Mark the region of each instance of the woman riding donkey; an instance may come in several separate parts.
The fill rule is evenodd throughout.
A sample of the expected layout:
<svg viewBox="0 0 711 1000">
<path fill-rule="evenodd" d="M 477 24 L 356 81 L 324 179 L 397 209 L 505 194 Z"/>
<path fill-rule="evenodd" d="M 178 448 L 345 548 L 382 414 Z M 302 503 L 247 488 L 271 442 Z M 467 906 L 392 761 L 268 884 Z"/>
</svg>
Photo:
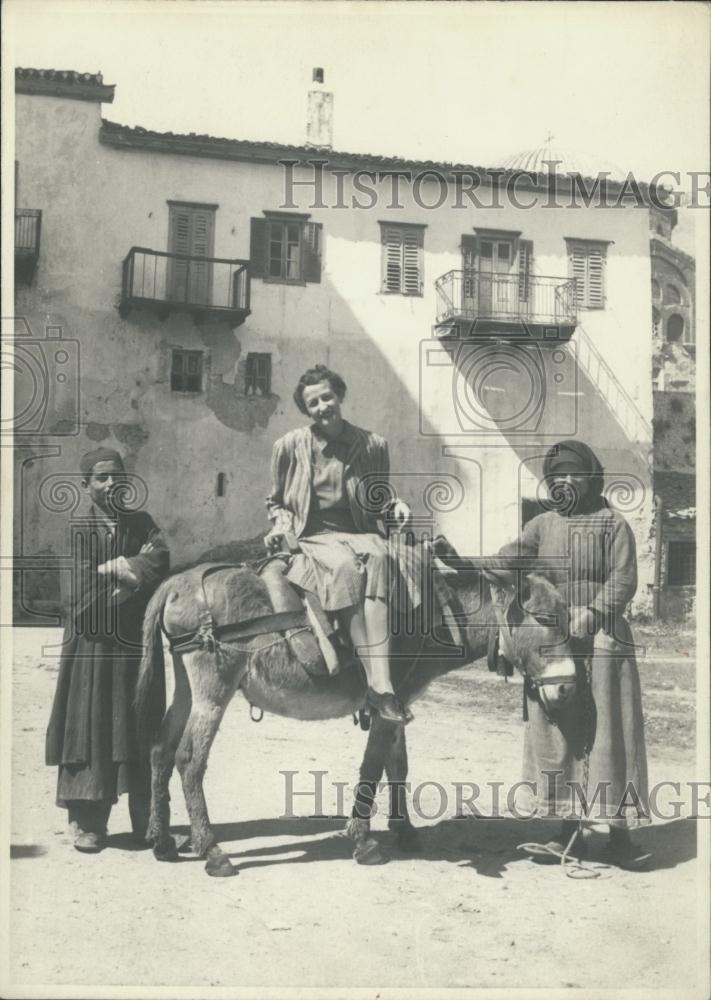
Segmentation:
<svg viewBox="0 0 711 1000">
<path fill-rule="evenodd" d="M 523 779 L 537 790 L 534 806 L 538 815 L 563 819 L 559 835 L 545 846 L 550 850 L 538 859 L 556 861 L 574 837 L 582 807 L 575 789 L 580 788 L 591 807 L 599 792 L 597 811 L 585 817 L 592 822 L 608 822 L 610 832 L 606 858 L 617 866 L 632 869 L 642 867 L 650 857 L 633 844 L 629 830 L 649 822 L 647 770 L 640 685 L 632 633 L 624 613 L 638 586 L 635 538 L 625 518 L 603 499 L 603 469 L 595 453 L 581 441 L 564 440 L 550 448 L 544 461 L 543 473 L 553 508 L 528 521 L 518 542 L 507 545 L 500 553 L 550 561 L 552 566 L 540 569 L 559 588 L 570 611 L 569 632 L 572 647 L 589 663 L 590 683 L 585 695 L 558 713 L 552 725 L 542 696 L 527 691 Z M 486 572 L 491 582 L 512 585 L 506 574 Z M 571 848 L 572 855 L 584 851 L 579 838 Z"/>
<path fill-rule="evenodd" d="M 422 561 L 417 547 L 397 547 L 406 558 L 397 558 L 382 525 L 386 518 L 400 531 L 410 519 L 409 505 L 393 497 L 388 487 L 389 457 L 387 442 L 377 434 L 352 425 L 342 417 L 341 408 L 347 389 L 342 377 L 321 364 L 303 373 L 294 392 L 294 401 L 301 412 L 312 419 L 311 425 L 292 430 L 274 444 L 272 460 L 272 491 L 267 500 L 268 514 L 274 525 L 264 540 L 269 549 L 277 550 L 286 532 L 299 538 L 299 549 L 286 576 L 301 590 L 316 594 L 326 612 L 335 614 L 348 633 L 365 670 L 367 681 L 366 705 L 386 720 L 404 725 L 413 717 L 395 697 L 390 675 L 390 615 L 394 593 L 404 584 L 412 610 L 418 607 L 422 598 Z M 446 604 L 447 588 L 443 581 L 432 578 L 441 604 Z M 375 496 L 380 500 L 371 505 L 367 498 Z"/>
</svg>

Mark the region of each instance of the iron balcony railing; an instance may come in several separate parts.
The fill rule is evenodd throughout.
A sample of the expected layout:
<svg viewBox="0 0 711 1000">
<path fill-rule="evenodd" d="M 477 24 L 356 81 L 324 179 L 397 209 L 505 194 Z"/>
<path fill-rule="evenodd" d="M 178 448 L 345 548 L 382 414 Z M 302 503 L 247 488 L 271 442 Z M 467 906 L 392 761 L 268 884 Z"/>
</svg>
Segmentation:
<svg viewBox="0 0 711 1000">
<path fill-rule="evenodd" d="M 39 255 L 42 212 L 37 209 L 15 209 L 15 257 L 32 258 L 36 259 Z"/>
<path fill-rule="evenodd" d="M 518 273 L 505 274 L 483 273 L 476 269 L 450 270 L 435 282 L 437 297 L 437 323 L 455 320 L 524 321 L 532 324 L 574 326 L 578 323 L 574 279 Z"/>
<path fill-rule="evenodd" d="M 243 322 L 250 311 L 250 286 L 249 261 L 245 260 L 186 255 L 153 250 L 141 247 L 132 247 L 123 262 L 121 307 L 124 314 L 135 306 L 153 307 L 160 312 L 175 309 L 187 310 L 197 315 L 219 315 L 235 322 Z"/>
</svg>

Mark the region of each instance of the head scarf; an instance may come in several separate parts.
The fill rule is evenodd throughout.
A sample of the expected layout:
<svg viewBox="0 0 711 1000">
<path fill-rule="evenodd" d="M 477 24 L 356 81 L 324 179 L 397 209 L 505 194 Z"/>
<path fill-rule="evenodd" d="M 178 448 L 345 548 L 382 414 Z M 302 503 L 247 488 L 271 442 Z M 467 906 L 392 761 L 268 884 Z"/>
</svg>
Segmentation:
<svg viewBox="0 0 711 1000">
<path fill-rule="evenodd" d="M 101 462 L 113 462 L 119 465 L 123 471 L 124 465 L 122 457 L 116 450 L 100 447 L 83 455 L 80 460 L 80 470 L 84 477 L 89 477 L 92 471 L 97 464 Z"/>
<path fill-rule="evenodd" d="M 586 505 L 598 503 L 604 487 L 604 470 L 599 460 L 591 448 L 582 442 L 570 439 L 566 439 L 552 446 L 546 454 L 543 465 L 543 476 L 547 481 L 562 465 L 575 474 L 582 475 L 589 478 L 589 484 L 586 493 Z"/>
</svg>

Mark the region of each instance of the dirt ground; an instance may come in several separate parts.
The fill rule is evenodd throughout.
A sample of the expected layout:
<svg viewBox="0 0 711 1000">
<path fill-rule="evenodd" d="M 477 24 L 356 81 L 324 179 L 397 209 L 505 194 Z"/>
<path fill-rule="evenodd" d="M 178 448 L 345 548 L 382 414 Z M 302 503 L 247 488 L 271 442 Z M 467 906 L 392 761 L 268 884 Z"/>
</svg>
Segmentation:
<svg viewBox="0 0 711 1000">
<path fill-rule="evenodd" d="M 123 799 L 111 814 L 109 847 L 98 856 L 79 855 L 65 840 L 65 813 L 54 806 L 55 770 L 43 766 L 44 735 L 58 664 L 50 649 L 61 637 L 56 630 L 23 628 L 15 630 L 11 898 L 11 982 L 19 989 L 47 984 L 272 987 L 278 996 L 285 987 L 364 987 L 384 998 L 388 987 L 473 987 L 694 988 L 701 944 L 697 937 L 700 876 L 696 855 L 696 824 L 689 817 L 689 795 L 682 784 L 685 816 L 657 820 L 638 836 L 654 853 L 654 866 L 644 874 L 601 869 L 599 878 L 576 882 L 557 866 L 538 866 L 516 848 L 523 840 L 546 839 L 540 824 L 510 818 L 456 819 L 455 783 L 500 781 L 507 787 L 518 779 L 522 736 L 520 687 L 490 676 L 483 661 L 436 683 L 415 707 L 416 718 L 408 729 L 411 780 L 418 793 L 425 848 L 418 856 L 398 855 L 387 831 L 384 795 L 373 826 L 392 860 L 382 867 L 361 867 L 353 863 L 338 812 L 348 811 L 365 735 L 348 720 L 308 724 L 266 716 L 259 726 L 250 722 L 247 703 L 236 698 L 224 721 L 211 757 L 205 791 L 218 836 L 241 872 L 235 879 L 208 879 L 201 862 L 188 855 L 177 864 L 160 864 L 130 843 L 127 807 Z M 689 636 L 649 629 L 637 634 L 646 650 L 640 665 L 646 713 L 651 782 L 694 780 L 694 659 Z M 176 778 L 171 785 L 175 827 L 187 830 L 181 790 Z M 296 772 L 293 789 L 312 793 L 293 798 L 293 817 L 288 819 L 284 771 Z M 659 795 L 659 807 L 673 817 L 674 789 Z M 313 771 L 324 771 L 322 802 L 315 801 Z M 592 832 L 593 854 L 604 844 L 604 827 Z M 450 793 L 443 816 L 437 786 L 436 781 Z M 492 794 L 482 791 L 480 811 L 488 813 Z"/>
</svg>

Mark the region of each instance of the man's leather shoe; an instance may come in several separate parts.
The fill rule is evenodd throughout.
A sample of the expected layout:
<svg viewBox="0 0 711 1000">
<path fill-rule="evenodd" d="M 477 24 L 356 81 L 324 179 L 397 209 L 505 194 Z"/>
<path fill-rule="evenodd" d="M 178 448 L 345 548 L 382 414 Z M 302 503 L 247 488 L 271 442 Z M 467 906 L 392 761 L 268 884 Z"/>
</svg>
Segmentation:
<svg viewBox="0 0 711 1000">
<path fill-rule="evenodd" d="M 74 841 L 74 845 L 75 849 L 83 853 L 98 853 L 104 849 L 106 842 L 106 835 L 92 832 L 80 832 Z"/>
<path fill-rule="evenodd" d="M 412 714 L 402 707 L 400 703 L 392 693 L 380 693 L 368 686 L 366 697 L 366 701 L 369 706 L 378 712 L 382 719 L 399 724 L 405 725 L 413 719 Z"/>
</svg>

